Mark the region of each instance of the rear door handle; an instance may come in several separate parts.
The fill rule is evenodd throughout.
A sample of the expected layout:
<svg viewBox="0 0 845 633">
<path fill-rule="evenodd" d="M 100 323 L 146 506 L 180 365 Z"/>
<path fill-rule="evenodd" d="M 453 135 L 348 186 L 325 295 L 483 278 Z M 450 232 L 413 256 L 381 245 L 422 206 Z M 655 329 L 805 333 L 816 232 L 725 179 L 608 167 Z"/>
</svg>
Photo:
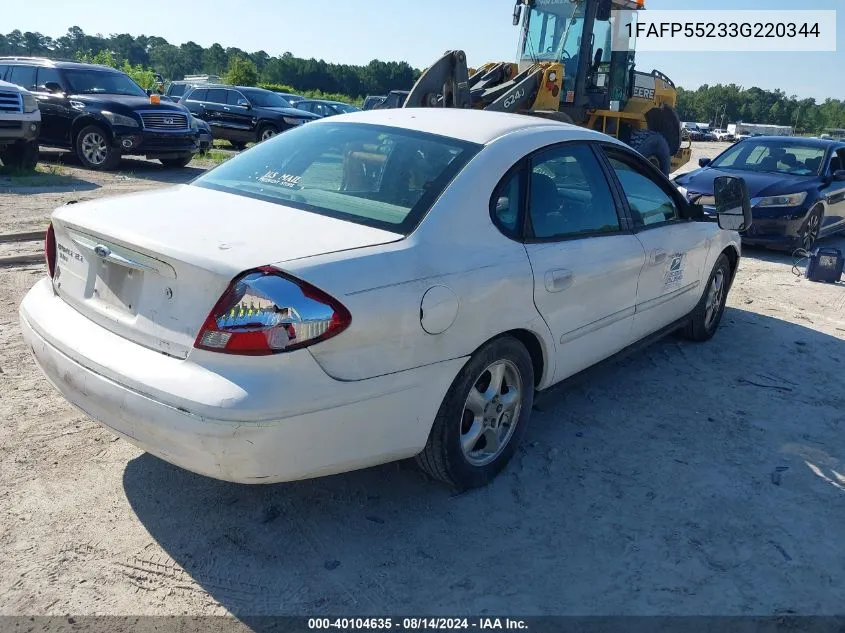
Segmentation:
<svg viewBox="0 0 845 633">
<path fill-rule="evenodd" d="M 546 272 L 544 280 L 546 290 L 551 293 L 561 292 L 573 284 L 574 277 L 572 271 L 565 269 L 558 269 Z"/>
<path fill-rule="evenodd" d="M 666 259 L 667 255 L 666 251 L 660 249 L 656 249 L 650 252 L 650 263 L 653 265 L 658 265 L 664 263 Z"/>
</svg>

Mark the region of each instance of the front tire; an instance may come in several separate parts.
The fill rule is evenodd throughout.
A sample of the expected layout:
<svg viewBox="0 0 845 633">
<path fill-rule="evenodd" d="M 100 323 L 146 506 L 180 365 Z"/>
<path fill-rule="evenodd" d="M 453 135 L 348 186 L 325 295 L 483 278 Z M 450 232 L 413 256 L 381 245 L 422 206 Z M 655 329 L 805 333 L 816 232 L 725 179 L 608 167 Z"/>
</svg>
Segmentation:
<svg viewBox="0 0 845 633">
<path fill-rule="evenodd" d="M 723 315 L 731 278 L 731 269 L 730 264 L 725 254 L 720 254 L 709 278 L 704 294 L 693 312 L 691 320 L 682 333 L 685 338 L 698 342 L 703 342 L 712 338 L 717 331 Z"/>
<path fill-rule="evenodd" d="M 79 159 L 86 168 L 103 171 L 113 170 L 119 165 L 121 156 L 120 151 L 110 145 L 108 133 L 99 125 L 91 125 L 84 128 L 77 134 L 75 142 L 76 153 Z"/>
<path fill-rule="evenodd" d="M 823 211 L 817 208 L 812 211 L 807 220 L 801 234 L 802 249 L 809 252 L 815 245 L 818 239 L 823 221 Z"/>
<path fill-rule="evenodd" d="M 279 129 L 275 126 L 271 124 L 263 124 L 259 129 L 257 135 L 257 142 L 261 142 L 267 140 L 271 138 L 279 133 Z"/>
<path fill-rule="evenodd" d="M 671 170 L 671 155 L 669 145 L 665 137 L 658 132 L 647 130 L 635 130 L 632 133 L 629 143 L 630 146 L 641 154 L 666 175 L 668 176 Z"/>
<path fill-rule="evenodd" d="M 189 154 L 175 158 L 161 159 L 160 158 L 160 162 L 166 167 L 171 168 L 182 168 L 186 166 L 190 163 L 193 158 L 193 154 Z"/>
<path fill-rule="evenodd" d="M 29 171 L 34 170 L 37 165 L 39 156 L 39 144 L 35 141 L 18 142 L 10 146 L 0 154 L 0 161 L 5 166 L 14 169 L 19 169 Z"/>
<path fill-rule="evenodd" d="M 476 352 L 454 380 L 441 405 L 424 449 L 416 458 L 420 467 L 432 477 L 461 490 L 479 487 L 488 484 L 505 467 L 524 436 L 531 413 L 534 394 L 534 373 L 532 360 L 525 346 L 516 339 L 507 336 L 491 341 Z"/>
</svg>

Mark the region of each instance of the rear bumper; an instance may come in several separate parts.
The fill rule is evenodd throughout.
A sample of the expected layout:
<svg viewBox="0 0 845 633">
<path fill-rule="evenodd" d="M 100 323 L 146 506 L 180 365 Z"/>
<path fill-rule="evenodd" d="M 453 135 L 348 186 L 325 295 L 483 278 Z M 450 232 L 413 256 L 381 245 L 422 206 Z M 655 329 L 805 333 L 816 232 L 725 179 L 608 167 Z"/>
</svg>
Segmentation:
<svg viewBox="0 0 845 633">
<path fill-rule="evenodd" d="M 374 379 L 350 382 L 336 381 L 326 374 L 307 350 L 276 356 L 246 359 L 194 350 L 186 361 L 169 357 L 121 338 L 87 319 L 55 295 L 47 278 L 34 286 L 20 305 L 20 321 L 24 337 L 44 375 L 65 398 L 93 418 L 138 447 L 187 470 L 218 479 L 242 483 L 274 483 L 338 473 L 412 456 L 422 450 L 441 401 L 465 359 L 454 360 Z"/>
</svg>

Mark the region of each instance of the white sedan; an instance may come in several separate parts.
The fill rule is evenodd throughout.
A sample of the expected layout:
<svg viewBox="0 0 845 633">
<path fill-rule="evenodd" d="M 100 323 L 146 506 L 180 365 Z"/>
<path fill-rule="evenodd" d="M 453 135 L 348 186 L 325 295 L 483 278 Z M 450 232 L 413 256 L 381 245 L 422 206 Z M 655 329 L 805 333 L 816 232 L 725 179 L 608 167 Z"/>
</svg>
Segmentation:
<svg viewBox="0 0 845 633">
<path fill-rule="evenodd" d="M 716 332 L 740 256 L 739 235 L 698 213 L 641 155 L 606 135 L 530 116 L 434 108 L 379 110 L 322 119 L 259 144 L 186 185 L 60 207 L 54 213 L 45 239 L 49 275 L 30 290 L 19 308 L 23 334 L 43 372 L 67 400 L 138 447 L 186 469 L 215 478 L 244 483 L 272 483 L 338 473 L 413 456 L 434 477 L 460 488 L 485 485 L 506 465 L 527 429 L 534 394 L 644 339 L 679 328 L 693 340 L 707 340 Z"/>
</svg>

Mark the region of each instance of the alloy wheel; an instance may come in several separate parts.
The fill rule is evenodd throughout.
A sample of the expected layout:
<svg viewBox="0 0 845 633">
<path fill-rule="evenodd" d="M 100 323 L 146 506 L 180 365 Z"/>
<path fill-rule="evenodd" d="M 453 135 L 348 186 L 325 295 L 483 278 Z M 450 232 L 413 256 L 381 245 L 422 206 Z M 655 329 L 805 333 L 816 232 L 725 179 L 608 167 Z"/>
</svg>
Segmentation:
<svg viewBox="0 0 845 633">
<path fill-rule="evenodd" d="M 802 245 L 805 250 L 809 250 L 815 243 L 818 237 L 820 226 L 820 215 L 817 213 L 813 213 L 808 220 L 802 239 Z"/>
<path fill-rule="evenodd" d="M 81 151 L 86 161 L 93 165 L 99 166 L 105 162 L 109 154 L 109 148 L 105 138 L 101 133 L 92 131 L 87 133 L 82 139 L 81 144 Z"/>
<path fill-rule="evenodd" d="M 721 308 L 724 290 L 725 280 L 725 274 L 724 270 L 720 268 L 714 276 L 709 288 L 705 306 L 705 327 L 709 330 L 712 328 L 719 314 Z"/>
<path fill-rule="evenodd" d="M 490 463 L 505 449 L 513 435 L 520 417 L 524 387 L 522 377 L 516 365 L 508 360 L 499 360 L 488 366 L 481 374 L 470 389 L 465 403 L 461 421 L 460 436 L 461 447 L 465 458 L 473 466 L 480 467 Z"/>
</svg>

